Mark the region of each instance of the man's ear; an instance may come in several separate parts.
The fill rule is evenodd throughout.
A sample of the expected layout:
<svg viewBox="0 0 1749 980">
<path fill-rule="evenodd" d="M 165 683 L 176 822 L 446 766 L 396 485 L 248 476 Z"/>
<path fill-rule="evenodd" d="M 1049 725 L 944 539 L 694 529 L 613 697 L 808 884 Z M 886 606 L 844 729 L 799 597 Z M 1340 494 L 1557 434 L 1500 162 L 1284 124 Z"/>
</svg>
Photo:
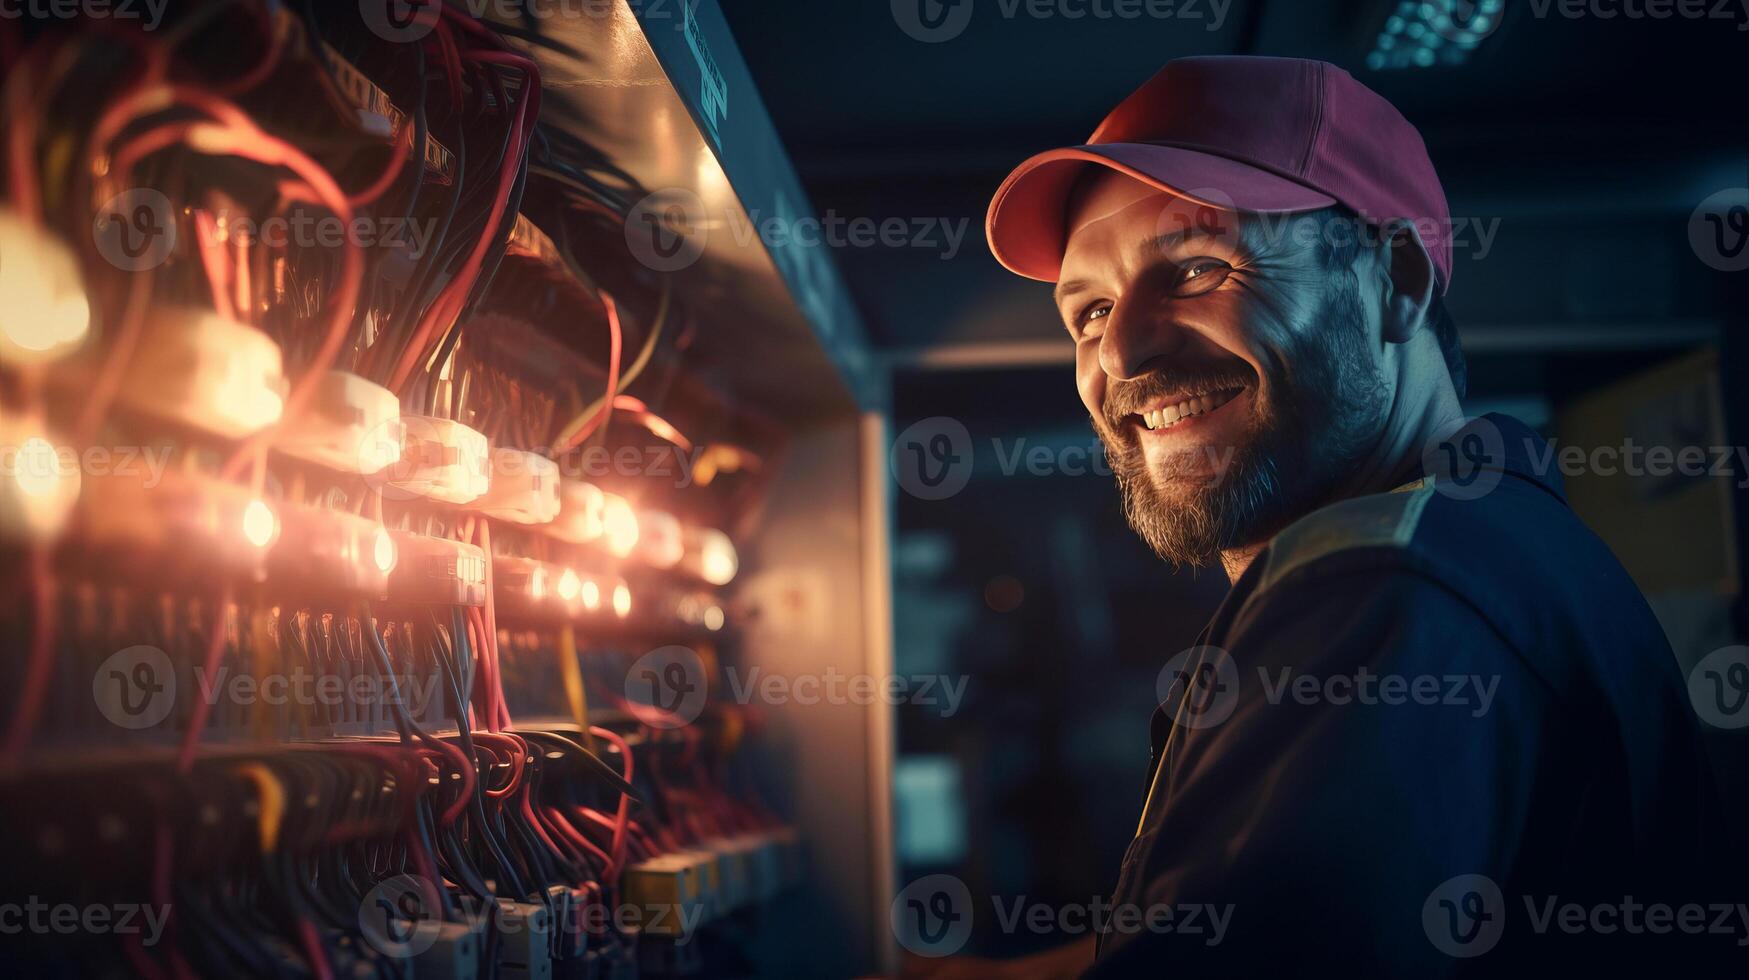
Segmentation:
<svg viewBox="0 0 1749 980">
<path fill-rule="evenodd" d="M 1436 278 L 1432 262 L 1426 247 L 1412 222 L 1397 220 L 1383 227 L 1385 248 L 1381 256 L 1385 267 L 1380 270 L 1384 280 L 1381 314 L 1383 338 L 1389 343 L 1406 343 L 1421 329 L 1429 325 L 1429 312 L 1433 301 Z"/>
</svg>

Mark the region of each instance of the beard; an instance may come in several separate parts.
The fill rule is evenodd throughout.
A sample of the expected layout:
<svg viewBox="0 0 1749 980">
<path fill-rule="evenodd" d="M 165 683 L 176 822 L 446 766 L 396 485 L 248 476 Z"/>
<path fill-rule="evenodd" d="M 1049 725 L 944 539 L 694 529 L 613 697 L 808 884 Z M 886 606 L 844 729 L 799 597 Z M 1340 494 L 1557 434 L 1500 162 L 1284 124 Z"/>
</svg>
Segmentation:
<svg viewBox="0 0 1749 980">
<path fill-rule="evenodd" d="M 1288 330 L 1281 357 L 1267 360 L 1264 381 L 1242 360 L 1200 368 L 1172 368 L 1112 385 L 1105 398 L 1104 415 L 1091 418 L 1117 480 L 1129 526 L 1163 559 L 1177 566 L 1212 564 L 1223 551 L 1264 542 L 1294 520 L 1331 500 L 1345 472 L 1350 472 L 1376 440 L 1388 411 L 1388 388 L 1371 352 L 1357 281 L 1343 274 L 1321 310 L 1311 310 L 1307 322 Z M 1141 445 L 1128 428 L 1131 415 L 1150 400 L 1171 391 L 1220 389 L 1250 386 L 1252 414 L 1234 444 L 1184 450 L 1151 467 Z"/>
</svg>

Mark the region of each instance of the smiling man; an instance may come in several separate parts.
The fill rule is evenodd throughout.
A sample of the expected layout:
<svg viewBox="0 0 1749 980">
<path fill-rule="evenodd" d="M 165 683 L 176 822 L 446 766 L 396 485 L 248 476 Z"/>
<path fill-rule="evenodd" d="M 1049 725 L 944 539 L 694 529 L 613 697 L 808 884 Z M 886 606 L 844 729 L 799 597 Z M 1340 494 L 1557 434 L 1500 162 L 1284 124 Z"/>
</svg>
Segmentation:
<svg viewBox="0 0 1749 980">
<path fill-rule="evenodd" d="M 1176 60 L 1112 111 L 1087 144 L 1034 156 L 1001 185 L 987 219 L 993 254 L 1016 274 L 1056 284 L 1056 306 L 1075 349 L 1077 387 L 1112 463 L 1130 523 L 1164 560 L 1224 566 L 1233 588 L 1196 646 L 1164 661 L 1142 817 L 1120 871 L 1113 904 L 1144 923 L 1149 909 L 1197 903 L 1233 909 L 1230 931 L 1219 944 L 1167 930 L 1106 928 L 1092 947 L 1009 967 L 1028 976 L 1093 968 L 1094 975 L 1498 975 L 1545 960 L 1571 968 L 1694 956 L 1703 937 L 1552 924 L 1541 908 L 1702 901 L 1695 878 L 1713 853 L 1709 787 L 1674 658 L 1652 613 L 1610 551 L 1568 510 L 1558 475 L 1531 465 L 1540 437 L 1504 415 L 1464 419 L 1465 362 L 1443 300 L 1452 279 L 1450 220 L 1441 185 L 1417 131 L 1386 101 L 1331 64 L 1290 59 L 1222 57 Z"/>
</svg>

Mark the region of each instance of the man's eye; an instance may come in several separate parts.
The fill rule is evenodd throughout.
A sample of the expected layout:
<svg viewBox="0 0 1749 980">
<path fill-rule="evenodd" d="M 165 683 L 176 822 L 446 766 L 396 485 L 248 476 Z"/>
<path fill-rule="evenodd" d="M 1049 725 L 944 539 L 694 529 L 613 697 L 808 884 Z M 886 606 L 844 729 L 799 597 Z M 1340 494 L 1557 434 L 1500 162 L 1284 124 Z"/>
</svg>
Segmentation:
<svg viewBox="0 0 1749 980">
<path fill-rule="evenodd" d="M 1223 283 L 1231 269 L 1226 263 L 1216 259 L 1199 258 L 1186 263 L 1181 268 L 1175 295 L 1181 297 L 1198 295 L 1211 290 Z"/>
<path fill-rule="evenodd" d="M 1108 317 L 1112 309 L 1109 304 L 1095 304 L 1082 312 L 1077 319 L 1076 327 L 1084 327 L 1094 321 Z"/>
</svg>

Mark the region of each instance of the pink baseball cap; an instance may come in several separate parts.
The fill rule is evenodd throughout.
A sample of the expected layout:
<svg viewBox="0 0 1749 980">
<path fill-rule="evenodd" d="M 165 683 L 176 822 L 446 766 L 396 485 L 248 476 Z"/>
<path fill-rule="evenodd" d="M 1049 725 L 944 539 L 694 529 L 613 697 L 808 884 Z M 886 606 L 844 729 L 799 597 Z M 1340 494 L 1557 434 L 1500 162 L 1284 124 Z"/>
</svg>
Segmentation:
<svg viewBox="0 0 1749 980">
<path fill-rule="evenodd" d="M 1390 103 L 1336 66 L 1314 60 L 1243 56 L 1213 56 L 1175 59 L 1112 110 L 1084 145 L 1042 152 L 1021 164 L 998 189 L 987 214 L 987 235 L 992 252 L 1006 268 L 1025 277 L 1050 282 L 1058 280 L 1066 241 L 1066 210 L 1073 187 L 1091 164 L 1111 168 L 1164 191 L 1222 210 L 1262 213 L 1302 212 L 1340 204 L 1374 225 L 1400 219 L 1414 221 L 1435 265 L 1442 293 L 1450 284 L 1452 256 L 1449 211 L 1443 190 L 1419 133 Z"/>
</svg>

